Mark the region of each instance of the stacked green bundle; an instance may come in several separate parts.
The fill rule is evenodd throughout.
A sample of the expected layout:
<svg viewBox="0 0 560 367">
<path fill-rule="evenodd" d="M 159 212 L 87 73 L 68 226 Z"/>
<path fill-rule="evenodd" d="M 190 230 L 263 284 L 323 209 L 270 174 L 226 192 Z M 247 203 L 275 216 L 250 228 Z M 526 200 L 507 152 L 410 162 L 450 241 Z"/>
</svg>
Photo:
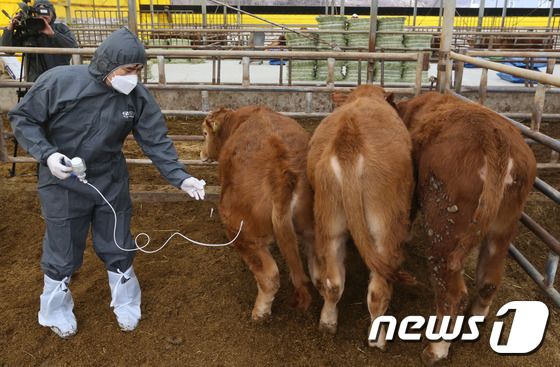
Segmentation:
<svg viewBox="0 0 560 367">
<path fill-rule="evenodd" d="M 347 42 L 349 47 L 365 49 L 367 50 L 369 45 L 369 36 L 370 20 L 367 18 L 350 18 L 348 21 L 348 31 L 363 31 L 363 34 L 347 34 Z M 365 80 L 367 75 L 367 62 L 361 62 L 361 71 L 359 67 L 360 62 L 347 62 L 346 79 L 352 81 L 358 81 L 358 74 L 360 71 L 363 80 Z"/>
<path fill-rule="evenodd" d="M 324 60 L 317 61 L 317 65 L 316 80 L 325 81 L 327 80 L 328 70 L 328 61 Z M 344 68 L 346 65 L 346 61 L 335 61 L 334 70 L 334 81 L 341 81 L 345 79 L 345 75 L 343 74 Z"/>
<path fill-rule="evenodd" d="M 151 38 L 149 39 L 148 40 L 148 45 L 151 46 L 169 46 L 168 39 L 152 38 Z"/>
<path fill-rule="evenodd" d="M 393 18 L 379 18 L 378 22 L 376 42 L 376 49 L 386 49 L 403 48 L 403 34 L 383 34 L 383 32 L 403 32 L 405 19 L 404 17 L 397 17 Z"/>
<path fill-rule="evenodd" d="M 400 82 L 402 78 L 402 61 L 385 61 L 383 68 L 384 82 L 388 83 L 393 82 Z M 381 62 L 376 62 L 374 70 L 374 80 L 381 81 Z"/>
<path fill-rule="evenodd" d="M 366 18 L 352 18 L 348 20 L 348 31 L 361 31 L 365 33 L 357 34 L 347 34 L 347 43 L 349 47 L 360 48 L 368 49 L 369 44 L 369 38 L 370 20 Z"/>
<path fill-rule="evenodd" d="M 414 33 L 404 35 L 404 39 L 403 43 L 406 49 L 415 50 L 426 50 L 431 48 L 432 34 Z"/>
<path fill-rule="evenodd" d="M 319 30 L 338 32 L 341 33 L 319 33 L 319 48 L 324 49 L 330 49 L 335 46 L 343 47 L 346 46 L 346 41 L 345 37 L 343 33 L 346 29 L 346 17 L 342 16 L 319 16 L 315 18 L 317 19 L 318 25 Z"/>
<path fill-rule="evenodd" d="M 401 32 L 404 30 L 404 26 L 406 18 L 404 17 L 389 17 L 385 18 L 378 18 L 377 23 L 377 32 Z"/>
<path fill-rule="evenodd" d="M 315 74 L 316 60 L 291 60 L 291 74 L 292 80 L 305 81 L 314 80 Z M 286 43 L 289 48 L 294 47 L 296 51 L 310 51 L 316 49 L 316 42 L 314 38 L 313 39 L 309 33 L 307 37 L 296 33 L 286 33 Z"/>
<path fill-rule="evenodd" d="M 403 49 L 403 34 L 383 34 L 383 32 L 404 32 L 405 17 L 392 17 L 390 18 L 378 18 L 377 27 L 376 50 L 385 49 Z M 384 82 L 400 82 L 402 77 L 402 71 L 403 63 L 400 61 L 386 61 L 384 64 Z M 378 61 L 375 66 L 374 77 L 375 80 L 381 80 L 381 65 Z"/>
<path fill-rule="evenodd" d="M 176 38 L 169 38 L 168 40 L 168 44 L 174 46 L 191 46 L 191 41 L 190 39 Z"/>
<path fill-rule="evenodd" d="M 191 46 L 191 41 L 190 39 L 178 38 L 152 38 L 148 40 L 148 45 L 153 46 L 165 46 L 165 47 L 170 45 L 179 46 Z"/>
<path fill-rule="evenodd" d="M 408 52 L 414 52 L 431 49 L 432 34 L 417 34 L 409 34 L 404 36 L 404 45 Z M 410 83 L 414 83 L 416 79 L 416 70 L 417 62 L 412 61 L 410 62 L 404 62 L 403 69 L 403 74 L 402 78 L 404 82 Z M 422 81 L 427 83 L 428 79 L 428 72 L 423 70 L 422 75 Z"/>
<path fill-rule="evenodd" d="M 346 17 L 342 16 L 325 15 L 316 17 L 319 30 L 332 31 L 336 31 L 341 33 L 320 33 L 318 46 L 319 50 L 330 51 L 334 46 L 342 47 L 346 46 L 346 38 L 342 32 L 346 30 Z M 322 81 L 327 79 L 328 69 L 327 60 L 319 60 L 317 63 L 316 80 L 320 80 Z M 344 80 L 344 76 L 343 71 L 347 61 L 335 61 L 334 80 L 337 81 Z"/>
<path fill-rule="evenodd" d="M 368 65 L 367 61 L 363 61 L 359 62 L 355 61 L 357 62 L 349 62 L 347 63 L 346 74 L 346 79 L 350 81 L 357 81 L 358 79 L 358 75 L 360 72 L 361 76 L 361 81 L 365 81 L 367 77 L 367 65 Z M 360 67 L 360 63 L 361 65 L 361 70 Z"/>
</svg>

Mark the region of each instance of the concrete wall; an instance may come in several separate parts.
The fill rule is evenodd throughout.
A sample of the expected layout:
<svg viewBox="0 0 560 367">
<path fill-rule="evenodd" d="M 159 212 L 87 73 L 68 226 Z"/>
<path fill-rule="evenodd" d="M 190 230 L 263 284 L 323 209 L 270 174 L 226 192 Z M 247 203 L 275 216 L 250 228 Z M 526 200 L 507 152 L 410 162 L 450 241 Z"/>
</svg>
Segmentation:
<svg viewBox="0 0 560 367">
<path fill-rule="evenodd" d="M 306 102 L 305 93 L 271 92 L 266 93 L 260 92 L 241 92 L 219 91 L 208 91 L 208 98 L 209 110 L 214 110 L 222 107 L 237 108 L 245 105 L 258 104 L 266 105 L 275 110 L 280 111 L 287 111 L 302 112 L 306 110 Z M 177 90 L 152 90 L 153 94 L 163 110 L 202 110 L 202 99 L 200 91 Z M 332 108 L 329 93 L 318 93 L 313 96 L 313 112 L 330 112 Z"/>
<path fill-rule="evenodd" d="M 244 105 L 255 104 L 264 104 L 275 110 L 283 112 L 306 112 L 306 100 L 305 93 L 299 92 L 242 92 L 220 91 L 208 91 L 209 111 L 222 107 L 236 108 Z M 189 110 L 202 111 L 202 100 L 201 91 L 180 89 L 182 90 L 156 89 L 151 91 L 163 110 Z M 489 91 L 486 104 L 490 108 L 499 112 L 518 112 L 531 113 L 532 105 L 534 96 L 533 92 L 524 93 L 496 92 Z M 15 89 L 0 88 L 0 112 L 4 113 L 16 105 L 17 99 Z M 333 108 L 329 93 L 315 93 L 313 97 L 313 103 L 312 108 L 313 112 L 330 112 Z M 560 109 L 560 91 L 549 91 L 546 95 L 545 108 L 544 113 L 558 113 Z M 474 91 L 462 93 L 467 97 L 473 100 L 478 101 L 478 92 Z"/>
</svg>

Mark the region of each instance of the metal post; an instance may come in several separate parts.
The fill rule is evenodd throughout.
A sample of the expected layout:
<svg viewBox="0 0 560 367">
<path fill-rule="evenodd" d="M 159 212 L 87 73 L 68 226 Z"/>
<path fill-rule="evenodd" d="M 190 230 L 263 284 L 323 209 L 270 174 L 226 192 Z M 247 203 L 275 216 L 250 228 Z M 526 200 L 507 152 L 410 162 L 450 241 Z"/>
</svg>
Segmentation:
<svg viewBox="0 0 560 367">
<path fill-rule="evenodd" d="M 8 154 L 4 136 L 3 124 L 1 122 L 0 125 L 0 162 L 8 163 Z"/>
<path fill-rule="evenodd" d="M 368 52 L 374 52 L 376 45 L 376 34 L 377 24 L 378 4 L 378 0 L 371 0 L 370 11 L 370 28 L 369 35 Z M 368 60 L 367 75 L 367 83 L 373 83 L 373 77 L 374 61 L 370 59 Z"/>
<path fill-rule="evenodd" d="M 333 58 L 328 58 L 327 61 L 327 78 L 326 82 L 327 86 L 332 87 L 334 86 L 334 75 L 335 59 Z"/>
<path fill-rule="evenodd" d="M 442 26 L 442 22 L 443 4 L 444 0 L 440 0 L 439 10 L 438 17 L 438 27 L 440 27 Z"/>
<path fill-rule="evenodd" d="M 418 0 L 414 0 L 413 17 L 413 27 L 416 27 L 417 15 L 418 4 Z"/>
<path fill-rule="evenodd" d="M 418 54 L 416 66 L 416 70 L 415 89 L 415 94 L 416 96 L 420 95 L 422 86 L 423 61 L 424 57 L 424 53 L 422 52 L 418 52 Z"/>
<path fill-rule="evenodd" d="M 538 131 L 540 130 L 540 128 L 545 102 L 545 97 L 547 86 L 539 83 L 536 88 L 533 106 L 531 124 L 531 129 Z M 547 65 L 546 74 L 552 74 L 554 70 L 556 59 L 552 58 L 548 60 Z"/>
<path fill-rule="evenodd" d="M 222 58 L 220 57 L 218 57 L 217 60 L 217 83 L 218 85 L 221 84 L 221 62 Z"/>
<path fill-rule="evenodd" d="M 480 4 L 478 18 L 477 28 L 477 32 L 482 32 L 483 23 L 485 7 L 485 0 L 480 0 Z M 477 34 L 475 44 L 477 48 L 480 45 L 481 39 L 480 35 L 478 35 Z"/>
<path fill-rule="evenodd" d="M 464 62 L 460 61 L 456 63 L 457 67 L 455 73 L 455 78 L 454 89 L 456 93 L 460 94 L 461 92 L 462 82 L 464 71 Z"/>
<path fill-rule="evenodd" d="M 341 0 L 340 11 L 340 15 L 343 16 L 345 15 L 345 0 Z"/>
<path fill-rule="evenodd" d="M 154 26 L 154 7 L 153 0 L 150 0 L 150 14 L 151 28 L 153 32 Z"/>
<path fill-rule="evenodd" d="M 158 84 L 163 85 L 167 84 L 166 83 L 165 66 L 165 58 L 162 56 L 157 56 L 158 66 Z"/>
<path fill-rule="evenodd" d="M 531 130 L 532 129 L 539 132 L 542 119 L 542 115 L 544 107 L 546 89 L 545 85 L 539 83 L 536 88 L 534 100 L 533 104 L 532 109 Z"/>
<path fill-rule="evenodd" d="M 78 54 L 74 54 L 73 56 L 72 54 L 72 64 L 74 65 L 78 65 L 82 64 L 82 56 Z"/>
<path fill-rule="evenodd" d="M 555 0 L 550 0 L 551 3 L 548 18 L 547 27 L 550 31 L 551 25 L 551 23 L 554 11 L 554 6 Z"/>
<path fill-rule="evenodd" d="M 544 283 L 546 287 L 551 288 L 554 286 L 555 277 L 557 272 L 559 261 L 559 255 L 555 254 L 554 252 L 550 252 L 549 255 L 545 272 Z"/>
<path fill-rule="evenodd" d="M 227 9 L 224 5 L 223 7 L 223 22 L 224 28 L 227 28 Z"/>
<path fill-rule="evenodd" d="M 507 12 L 508 0 L 504 0 L 504 3 L 502 11 L 501 29 L 503 31 L 505 25 L 505 21 L 507 14 Z"/>
<path fill-rule="evenodd" d="M 313 111 L 313 93 L 309 92 L 308 91 L 305 95 L 306 99 L 306 113 L 311 114 Z"/>
<path fill-rule="evenodd" d="M 216 84 L 216 58 L 214 57 L 212 57 L 212 84 Z"/>
<path fill-rule="evenodd" d="M 71 0 L 67 0 L 66 3 L 66 22 L 67 24 L 71 24 L 72 23 L 71 8 Z M 549 21 L 550 23 L 550 18 Z"/>
<path fill-rule="evenodd" d="M 207 90 L 202 90 L 201 93 L 201 107 L 202 111 L 209 111 L 209 94 Z"/>
<path fill-rule="evenodd" d="M 202 27 L 205 28 L 207 27 L 207 1 L 205 0 L 201 0 L 202 16 Z"/>
<path fill-rule="evenodd" d="M 240 13 L 241 5 L 241 0 L 238 0 L 237 5 L 237 24 L 240 29 L 241 23 L 241 11 Z"/>
<path fill-rule="evenodd" d="M 477 32 L 481 32 L 482 30 L 483 22 L 485 7 L 485 0 L 480 0 L 480 4 L 478 16 L 477 31 Z"/>
<path fill-rule="evenodd" d="M 128 27 L 131 32 L 135 34 L 137 34 L 137 23 L 136 0 L 128 0 Z"/>
<path fill-rule="evenodd" d="M 282 58 L 280 58 L 279 71 L 279 84 L 280 86 L 283 85 L 283 66 L 284 62 Z"/>
<path fill-rule="evenodd" d="M 488 75 L 488 69 L 483 67 L 482 71 L 479 88 L 479 103 L 484 106 L 486 99 L 487 95 Z"/>
<path fill-rule="evenodd" d="M 450 78 L 446 78 L 446 76 L 450 76 L 451 66 L 451 62 L 449 58 L 449 52 L 451 51 L 451 47 L 453 36 L 453 31 L 456 1 L 454 0 L 444 0 L 443 26 L 441 33 L 438 67 L 438 89 L 442 94 L 448 85 L 450 85 Z"/>
<path fill-rule="evenodd" d="M 245 86 L 249 86 L 250 84 L 250 58 L 248 57 L 243 57 L 242 60 L 242 85 Z"/>
</svg>

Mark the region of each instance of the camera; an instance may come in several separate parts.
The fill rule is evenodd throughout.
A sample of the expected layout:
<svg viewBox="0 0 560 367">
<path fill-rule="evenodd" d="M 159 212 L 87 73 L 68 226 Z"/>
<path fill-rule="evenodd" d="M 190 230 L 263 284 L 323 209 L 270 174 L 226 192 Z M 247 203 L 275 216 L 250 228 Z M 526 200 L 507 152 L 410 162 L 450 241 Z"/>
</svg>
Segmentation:
<svg viewBox="0 0 560 367">
<path fill-rule="evenodd" d="M 18 36 L 23 38 L 26 37 L 39 35 L 44 30 L 46 26 L 44 19 L 40 18 L 42 16 L 47 16 L 50 14 L 49 9 L 43 6 L 42 4 L 38 6 L 32 6 L 28 4 L 32 1 L 30 0 L 24 0 L 18 4 L 20 10 L 16 16 L 16 18 L 20 21 L 14 25 L 14 30 Z"/>
</svg>

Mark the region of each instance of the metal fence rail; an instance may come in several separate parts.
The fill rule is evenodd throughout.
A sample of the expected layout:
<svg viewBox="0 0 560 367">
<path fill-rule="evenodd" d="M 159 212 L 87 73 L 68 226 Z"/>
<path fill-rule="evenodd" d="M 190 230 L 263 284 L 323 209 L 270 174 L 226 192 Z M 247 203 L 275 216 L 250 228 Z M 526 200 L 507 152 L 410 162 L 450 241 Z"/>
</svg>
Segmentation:
<svg viewBox="0 0 560 367">
<path fill-rule="evenodd" d="M 228 23 L 203 26 L 197 21 L 184 20 L 162 21 L 159 17 L 155 22 L 139 23 L 138 28 L 138 34 L 147 47 L 155 47 L 181 45 L 195 48 L 208 47 L 220 48 L 243 47 L 255 47 L 253 41 L 257 35 L 264 34 L 265 40 L 265 47 L 270 47 L 290 31 L 281 28 L 267 27 L 260 25 L 244 26 Z M 456 51 L 475 49 L 502 50 L 556 50 L 560 49 L 559 39 L 560 33 L 556 30 L 533 29 L 505 31 L 478 31 L 474 29 L 465 29 L 454 32 L 452 42 L 452 48 Z M 127 18 L 110 18 L 97 21 L 93 17 L 90 23 L 82 19 L 81 23 L 72 24 L 71 28 L 76 34 L 81 47 L 88 47 L 97 46 L 106 36 L 119 27 L 127 24 Z M 377 32 L 378 35 L 392 35 L 418 33 L 433 35 L 432 44 L 430 49 L 435 51 L 439 48 L 440 38 L 439 28 L 415 27 L 407 27 L 401 32 Z M 292 27 L 300 33 L 315 35 L 327 33 L 334 33 L 350 36 L 354 34 L 368 34 L 368 31 L 337 31 L 319 30 L 315 24 L 299 27 Z M 166 43 L 169 39 L 186 40 L 191 42 L 173 43 Z M 184 17 L 192 16 L 195 20 L 197 15 L 185 13 Z M 355 47 L 354 50 L 366 50 L 365 46 L 361 48 Z M 337 45 L 344 49 L 351 49 L 345 45 Z M 394 50 L 404 50 L 404 48 L 394 48 Z M 102 24 L 106 24 L 105 28 L 98 26 Z M 126 11 L 120 14 L 126 17 Z"/>
<path fill-rule="evenodd" d="M 220 61 L 230 59 L 240 60 L 242 64 L 242 87 L 251 87 L 250 74 L 250 67 L 251 60 L 280 59 L 280 68 L 278 86 L 283 86 L 283 61 L 300 60 L 327 60 L 327 70 L 325 86 L 329 88 L 334 88 L 335 80 L 334 74 L 336 60 L 380 62 L 382 70 L 381 75 L 383 76 L 383 66 L 385 61 L 409 61 L 416 62 L 415 79 L 414 83 L 402 86 L 402 90 L 411 93 L 419 94 L 422 86 L 422 71 L 427 70 L 428 61 L 423 52 L 406 53 L 354 52 L 329 51 L 325 52 L 311 51 L 255 51 L 235 50 L 231 51 L 217 50 L 160 49 L 147 49 L 147 57 L 158 61 L 158 85 L 170 88 L 181 88 L 178 86 L 167 83 L 165 67 L 168 58 L 195 58 L 210 59 L 217 64 L 213 67 L 212 84 L 220 84 Z M 82 62 L 84 57 L 91 57 L 96 49 L 91 48 L 73 49 L 20 47 L 0 47 L 0 54 L 27 53 L 72 54 L 74 65 Z M 0 84 L 5 87 L 11 86 L 16 87 L 30 85 L 16 82 L 6 82 Z M 291 69 L 292 63 L 288 62 L 288 86 L 292 86 Z M 322 86 L 310 87 L 305 91 L 324 91 Z M 362 83 L 361 70 L 358 75 L 357 84 Z M 277 87 L 269 86 L 269 91 L 276 91 Z M 147 82 L 147 72 L 145 68 L 144 82 Z M 384 85 L 383 77 L 380 85 Z M 208 87 L 204 89 L 217 89 Z M 371 78 L 368 82 L 372 82 Z"/>
<path fill-rule="evenodd" d="M 168 115 L 184 115 L 205 116 L 209 111 L 209 91 L 237 91 L 257 93 L 266 92 L 283 92 L 304 93 L 306 102 L 305 111 L 285 111 L 290 116 L 321 117 L 325 114 L 313 113 L 313 96 L 317 93 L 329 93 L 339 91 L 349 91 L 351 87 L 335 86 L 334 77 L 334 67 L 336 60 L 368 61 L 373 62 L 373 60 L 384 62 L 393 60 L 404 61 L 413 61 L 417 62 L 415 83 L 384 89 L 399 94 L 419 94 L 422 86 L 422 71 L 425 64 L 425 58 L 423 53 L 374 53 L 340 52 L 325 52 L 307 51 L 291 52 L 277 51 L 273 52 L 255 51 L 190 50 L 168 49 L 148 49 L 147 53 L 149 58 L 154 58 L 158 60 L 158 72 L 159 76 L 157 84 L 147 84 L 148 88 L 156 90 L 160 89 L 199 91 L 201 103 L 197 110 L 168 110 L 163 112 Z M 241 83 L 236 85 L 222 85 L 218 82 L 214 84 L 198 84 L 192 85 L 166 83 L 165 65 L 167 58 L 189 58 L 236 59 L 241 61 L 243 67 Z M 328 73 L 323 85 L 292 85 L 291 79 L 287 85 L 282 85 L 282 77 L 277 85 L 256 85 L 251 83 L 249 67 L 251 60 L 269 59 L 276 58 L 284 60 L 327 60 L 328 68 Z M 0 54 L 29 53 L 71 54 L 75 63 L 81 63 L 84 58 L 93 56 L 94 48 L 75 49 L 10 47 L 0 47 Z M 14 137 L 2 131 L 0 125 L 0 160 L 4 162 L 19 163 L 26 163 L 35 162 L 34 158 L 10 156 L 7 151 L 5 139 Z M 1 81 L 0 88 L 7 88 L 30 87 L 34 83 L 10 81 Z M 199 136 L 171 137 L 174 141 L 195 140 L 200 140 Z M 126 161 L 133 164 L 152 164 L 148 159 L 130 159 Z M 206 163 L 195 160 L 181 161 L 188 165 L 205 165 Z"/>
<path fill-rule="evenodd" d="M 153 89 L 180 89 L 199 90 L 201 94 L 201 105 L 199 111 L 163 111 L 169 114 L 178 114 L 197 113 L 202 116 L 208 112 L 208 91 L 243 91 L 260 92 L 264 91 L 305 93 L 307 102 L 306 111 L 289 111 L 289 115 L 313 116 L 312 108 L 313 94 L 321 92 L 346 91 L 351 88 L 335 86 L 333 74 L 335 60 L 369 61 L 367 62 L 393 60 L 417 62 L 416 82 L 412 85 L 386 89 L 399 93 L 419 94 L 421 90 L 421 78 L 425 60 L 423 53 L 392 53 L 292 51 L 288 52 L 278 51 L 244 51 L 147 49 L 148 57 L 158 59 L 159 82 L 147 86 Z M 174 85 L 166 82 L 165 73 L 165 61 L 167 57 L 195 58 L 238 59 L 243 64 L 242 81 L 239 85 Z M 319 86 L 289 85 L 255 85 L 251 83 L 249 65 L 251 60 L 275 58 L 286 60 L 319 59 L 328 60 L 328 74 L 324 85 Z M 560 308 L 560 298 L 554 286 L 554 282 L 559 260 L 558 241 L 528 217 L 524 215 L 521 222 L 549 246 L 549 257 L 544 275 L 540 274 L 536 269 L 513 245 L 510 249 L 510 253 Z M 459 75 L 460 63 L 469 62 L 482 67 L 486 70 L 502 70 L 514 75 L 530 78 L 542 83 L 560 86 L 560 78 L 550 75 L 506 66 L 493 62 L 451 52 L 450 59 L 458 64 L 455 80 L 455 89 L 460 91 L 461 87 Z M 74 63 L 80 63 L 83 57 L 90 57 L 95 50 L 91 48 L 85 49 L 63 49 L 0 47 L 0 54 L 13 53 L 48 53 L 73 55 Z M 533 123 L 530 128 L 510 119 L 515 126 L 521 129 L 522 134 L 536 142 L 544 145 L 557 154 L 560 150 L 560 142 L 539 132 L 540 123 Z M 0 130 L 0 160 L 4 162 L 33 162 L 33 158 L 9 156 L 6 148 L 5 137 L 11 137 Z M 535 183 L 535 188 L 558 204 L 559 192 L 542 181 L 538 179 Z M 556 60 L 560 53 L 524 53 L 526 57 L 548 58 L 551 75 Z M 535 105 L 540 105 L 547 87 L 543 84 L 539 84 L 536 89 Z M 1 82 L 0 87 L 14 88 L 31 85 L 31 83 Z M 130 164 L 151 164 L 148 159 L 128 159 Z M 175 140 L 200 140 L 199 136 L 175 137 Z M 204 163 L 196 160 L 182 160 L 186 165 L 198 165 Z M 513 53 L 500 53 L 505 57 L 512 57 Z M 447 64 L 447 72 L 451 75 L 451 65 Z M 452 80 L 447 78 L 449 88 Z"/>
</svg>

